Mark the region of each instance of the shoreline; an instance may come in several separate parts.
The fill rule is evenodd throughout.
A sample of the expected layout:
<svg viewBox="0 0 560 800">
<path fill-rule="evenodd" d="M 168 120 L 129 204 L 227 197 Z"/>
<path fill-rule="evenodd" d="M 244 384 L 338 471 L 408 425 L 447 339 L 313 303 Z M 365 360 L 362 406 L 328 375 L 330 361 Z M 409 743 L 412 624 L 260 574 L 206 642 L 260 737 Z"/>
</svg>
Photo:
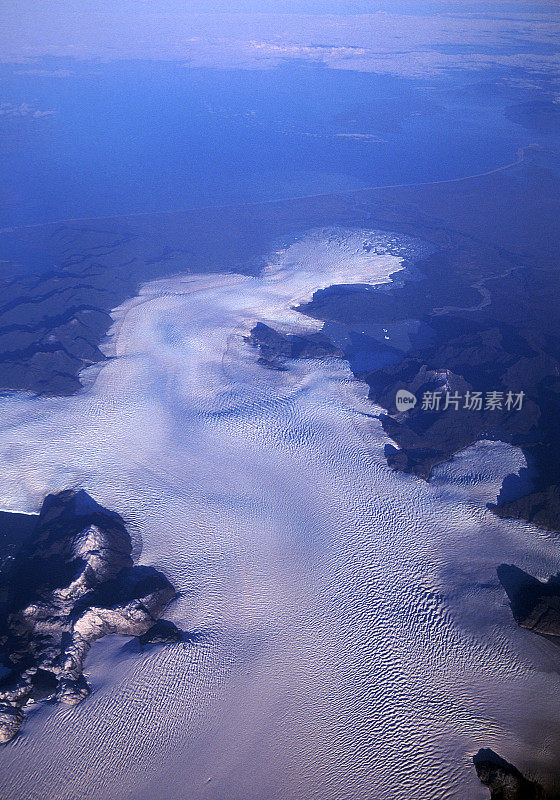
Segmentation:
<svg viewBox="0 0 560 800">
<path fill-rule="evenodd" d="M 8 226 L 0 228 L 0 235 L 6 233 L 14 233 L 20 230 L 62 225 L 69 225 L 75 223 L 101 222 L 119 220 L 135 220 L 146 217 L 168 216 L 218 210 L 233 210 L 237 208 L 247 208 L 286 203 L 291 201 L 312 200 L 351 196 L 378 190 L 416 188 L 452 184 L 484 177 L 508 170 L 525 163 L 527 150 L 540 149 L 540 145 L 535 142 L 518 149 L 517 154 L 517 159 L 504 165 L 482 172 L 455 178 L 441 180 L 399 184 L 374 185 L 357 189 L 302 195 L 297 195 L 270 200 L 252 201 L 244 203 L 229 203 L 218 205 L 210 205 L 173 210 L 149 212 L 142 212 L 93 217 L 68 218 L 59 220 Z"/>
</svg>

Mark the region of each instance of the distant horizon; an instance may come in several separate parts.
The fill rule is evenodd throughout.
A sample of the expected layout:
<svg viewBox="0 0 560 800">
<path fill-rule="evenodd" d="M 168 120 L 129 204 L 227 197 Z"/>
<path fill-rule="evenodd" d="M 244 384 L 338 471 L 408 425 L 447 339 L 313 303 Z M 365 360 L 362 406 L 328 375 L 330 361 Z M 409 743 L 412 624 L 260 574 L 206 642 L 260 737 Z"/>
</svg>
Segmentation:
<svg viewBox="0 0 560 800">
<path fill-rule="evenodd" d="M 493 43 L 507 48 L 522 44 L 536 47 L 534 59 L 516 59 L 520 69 L 546 69 L 559 76 L 558 64 L 536 58 L 544 42 L 560 50 L 560 9 L 556 3 L 515 1 L 467 4 L 445 0 L 370 3 L 360 0 L 348 4 L 330 0 L 284 0 L 279 3 L 247 0 L 232 3 L 202 0 L 187 4 L 174 0 L 135 3 L 125 0 L 116 4 L 104 2 L 67 3 L 45 0 L 16 2 L 12 0 L 3 5 L 0 62 L 25 62 L 45 56 L 68 56 L 84 60 L 118 60 L 127 58 L 185 60 L 194 65 L 263 68 L 291 58 L 324 62 L 329 67 L 399 74 L 403 69 L 403 52 L 418 55 L 438 46 L 456 44 L 468 52 L 484 54 Z M 419 74 L 434 74 L 443 69 L 469 66 L 469 59 L 446 60 L 432 56 L 420 59 Z M 474 67 L 497 63 L 510 68 L 513 62 L 496 58 L 479 58 Z"/>
</svg>

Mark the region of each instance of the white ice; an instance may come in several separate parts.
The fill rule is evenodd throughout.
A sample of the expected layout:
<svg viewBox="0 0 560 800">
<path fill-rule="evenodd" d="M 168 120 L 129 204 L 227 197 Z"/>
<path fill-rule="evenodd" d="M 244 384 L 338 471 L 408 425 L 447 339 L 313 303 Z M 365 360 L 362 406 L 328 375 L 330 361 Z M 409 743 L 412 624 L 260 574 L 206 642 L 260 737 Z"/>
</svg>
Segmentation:
<svg viewBox="0 0 560 800">
<path fill-rule="evenodd" d="M 508 561 L 542 577 L 557 570 L 557 544 L 527 525 L 495 519 L 484 504 L 495 500 L 504 476 L 526 465 L 520 451 L 499 443 L 479 443 L 437 471 L 431 484 L 389 470 L 382 454 L 387 441 L 363 385 L 355 381 L 344 361 L 294 361 L 284 373 L 264 369 L 243 337 L 259 319 L 291 331 L 318 325 L 289 308 L 319 288 L 338 282 L 380 283 L 401 267 L 401 259 L 383 251 L 384 237 L 368 230 L 316 230 L 271 256 L 269 267 L 260 278 L 229 274 L 179 277 L 149 284 L 119 309 L 105 350 L 112 356 L 85 391 L 69 399 L 3 398 L 0 421 L 0 505 L 20 511 L 36 511 L 45 493 L 82 485 L 100 502 L 125 516 L 142 562 L 162 568 L 182 594 L 168 616 L 195 635 L 193 643 L 140 651 L 137 645 L 112 636 L 93 647 L 85 667 L 94 694 L 76 709 L 43 706 L 30 713 L 17 740 L 0 751 L 0 795 L 8 800 L 310 800 L 457 800 L 485 798 L 470 761 L 478 747 L 491 747 L 521 768 L 542 774 L 554 764 L 560 716 L 560 649 L 514 625 L 495 567 Z"/>
</svg>

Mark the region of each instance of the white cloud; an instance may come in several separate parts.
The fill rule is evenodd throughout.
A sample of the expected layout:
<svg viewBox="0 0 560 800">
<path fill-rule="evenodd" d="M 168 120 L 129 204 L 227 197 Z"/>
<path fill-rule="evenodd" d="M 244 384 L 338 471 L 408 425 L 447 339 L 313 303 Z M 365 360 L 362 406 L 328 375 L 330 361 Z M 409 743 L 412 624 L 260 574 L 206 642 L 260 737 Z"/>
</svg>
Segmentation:
<svg viewBox="0 0 560 800">
<path fill-rule="evenodd" d="M 55 112 L 51 110 L 43 110 L 39 109 L 34 106 L 24 102 L 18 105 L 9 102 L 0 103 L 0 116 L 9 117 L 16 117 L 39 118 L 53 116 Z"/>
<path fill-rule="evenodd" d="M 264 14 L 215 14 L 155 13 L 144 6 L 141 10 L 126 14 L 113 11 L 82 11 L 55 4 L 50 11 L 22 13 L 13 8 L 4 15 L 4 61 L 19 62 L 50 56 L 108 60 L 134 58 L 164 60 L 183 60 L 195 66 L 261 68 L 275 66 L 287 60 L 296 59 L 322 63 L 332 68 L 392 73 L 412 76 L 438 73 L 449 68 L 480 68 L 491 65 L 558 72 L 558 55 L 553 51 L 560 41 L 560 9 L 550 8 L 549 13 L 522 14 L 517 3 L 493 14 L 463 13 L 459 4 L 455 13 L 422 14 L 378 12 L 358 15 Z M 461 44 L 461 54 L 442 52 L 442 47 Z M 36 71 L 31 63 L 27 72 Z M 543 54 L 543 44 L 550 50 Z"/>
</svg>

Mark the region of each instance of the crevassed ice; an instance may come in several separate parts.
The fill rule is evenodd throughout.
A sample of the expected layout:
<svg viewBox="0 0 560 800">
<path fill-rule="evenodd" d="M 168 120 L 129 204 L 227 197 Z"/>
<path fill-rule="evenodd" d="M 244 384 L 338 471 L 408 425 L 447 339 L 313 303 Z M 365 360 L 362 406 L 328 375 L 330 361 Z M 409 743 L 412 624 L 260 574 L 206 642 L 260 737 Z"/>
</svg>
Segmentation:
<svg viewBox="0 0 560 800">
<path fill-rule="evenodd" d="M 117 311 L 106 351 L 113 356 L 86 390 L 69 399 L 2 399 L 0 497 L 4 508 L 35 510 L 46 492 L 81 484 L 100 502 L 122 514 L 142 549 L 141 561 L 162 568 L 182 594 L 171 614 L 176 623 L 197 633 L 192 644 L 143 650 L 115 636 L 94 645 L 85 671 L 95 693 L 77 709 L 36 707 L 16 744 L 0 750 L 0 792 L 3 797 L 96 798 L 107 800 L 204 799 L 415 800 L 485 798 L 469 759 L 478 748 L 487 745 L 518 765 L 543 773 L 554 765 L 560 704 L 559 656 L 552 644 L 516 628 L 494 570 L 500 562 L 513 562 L 539 576 L 556 571 L 556 548 L 549 538 L 528 526 L 496 519 L 484 507 L 497 496 L 503 476 L 526 465 L 521 451 L 498 443 L 480 443 L 438 469 L 432 485 L 388 470 L 382 453 L 386 439 L 363 385 L 354 380 L 346 364 L 337 360 L 292 362 L 284 373 L 264 369 L 243 337 L 258 319 L 291 329 L 316 325 L 289 308 L 319 288 L 338 282 L 383 282 L 402 265 L 403 241 L 367 230 L 314 230 L 270 257 L 269 266 L 259 278 L 227 274 L 180 277 L 148 284 Z"/>
</svg>

